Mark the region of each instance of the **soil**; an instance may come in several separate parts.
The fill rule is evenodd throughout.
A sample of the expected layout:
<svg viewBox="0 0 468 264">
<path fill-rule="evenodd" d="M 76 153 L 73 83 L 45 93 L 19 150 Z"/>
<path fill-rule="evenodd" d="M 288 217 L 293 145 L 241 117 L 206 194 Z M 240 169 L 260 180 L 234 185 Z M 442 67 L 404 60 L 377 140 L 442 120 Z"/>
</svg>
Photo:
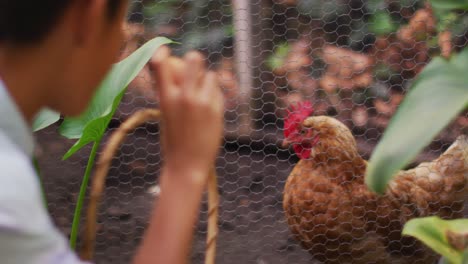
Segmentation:
<svg viewBox="0 0 468 264">
<path fill-rule="evenodd" d="M 221 153 L 217 163 L 221 199 L 219 228 L 220 232 L 217 250 L 217 263 L 311 263 L 311 259 L 307 252 L 303 251 L 291 237 L 283 216 L 281 202 L 284 183 L 296 160 L 287 149 L 275 152 L 267 149 L 260 151 L 251 151 L 249 145 L 243 145 L 232 142 L 226 142 L 225 147 Z M 107 179 L 105 195 L 100 208 L 96 258 L 96 263 L 130 263 L 130 259 L 141 238 L 148 221 L 149 213 L 156 198 L 147 191 L 156 184 L 161 164 L 160 149 L 157 132 L 147 132 L 152 129 L 141 128 L 129 137 L 114 162 Z M 56 128 L 52 127 L 36 134 L 41 151 L 39 159 L 50 212 L 57 225 L 65 234 L 69 236 L 72 217 L 82 175 L 87 162 L 86 158 L 90 150 L 89 146 L 68 161 L 60 161 L 61 157 L 72 144 L 69 140 L 60 137 L 55 133 Z M 196 227 L 196 233 L 191 263 L 203 263 L 207 223 L 206 218 L 207 206 L 204 202 L 199 222 Z"/>
<path fill-rule="evenodd" d="M 219 176 L 219 191 L 221 195 L 219 234 L 217 250 L 217 263 L 229 264 L 238 263 L 278 264 L 283 263 L 315 263 L 306 251 L 302 250 L 290 234 L 282 209 L 282 193 L 285 182 L 297 159 L 291 151 L 279 148 L 281 137 L 279 130 L 258 131 L 250 137 L 240 137 L 230 132 L 228 127 L 223 148 L 216 165 Z M 162 159 L 158 136 L 159 132 L 156 124 L 151 124 L 137 130 L 128 137 L 114 161 L 106 183 L 105 197 L 100 208 L 95 263 L 104 264 L 111 263 L 115 264 L 129 263 L 147 225 L 150 212 L 156 197 L 147 191 L 157 184 Z M 39 161 L 50 212 L 57 225 L 65 235 L 69 235 L 74 208 L 82 176 L 84 172 L 90 147 L 86 147 L 69 160 L 61 161 L 63 155 L 73 143 L 57 134 L 57 127 L 53 126 L 36 134 L 37 138 Z M 207 207 L 205 202 L 197 225 L 192 257 L 192 263 L 203 263 L 207 223 L 206 218 Z M 435 142 L 417 160 L 430 160 L 448 147 L 448 143 Z M 359 136 L 358 143 L 361 154 L 366 158 L 375 146 L 375 140 Z M 120 123 L 115 119 L 112 126 L 116 126 Z"/>
</svg>

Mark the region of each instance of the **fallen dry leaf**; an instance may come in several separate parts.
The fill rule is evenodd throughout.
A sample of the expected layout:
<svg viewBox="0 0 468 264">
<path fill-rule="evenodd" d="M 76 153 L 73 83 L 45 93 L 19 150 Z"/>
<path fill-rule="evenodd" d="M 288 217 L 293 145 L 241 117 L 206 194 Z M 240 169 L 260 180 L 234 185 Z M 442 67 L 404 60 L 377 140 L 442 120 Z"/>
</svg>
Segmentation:
<svg viewBox="0 0 468 264">
<path fill-rule="evenodd" d="M 397 34 L 398 39 L 402 41 L 402 42 L 411 43 L 427 40 L 431 35 L 435 34 L 436 30 L 436 21 L 431 8 L 430 7 L 426 7 L 417 11 L 416 11 L 406 26 L 401 27 Z"/>
<path fill-rule="evenodd" d="M 326 45 L 323 49 L 322 58 L 327 65 L 328 66 L 327 70 L 330 74 L 335 75 L 344 78 L 351 78 L 357 75 L 359 75 L 370 69 L 372 66 L 373 61 L 368 55 L 353 51 L 349 49 L 345 48 L 338 47 L 330 45 Z"/>
<path fill-rule="evenodd" d="M 399 31 L 395 34 L 380 37 L 376 40 L 373 53 L 378 63 L 383 63 L 387 65 L 394 71 L 400 74 L 405 79 L 412 78 L 422 70 L 430 59 L 429 54 L 429 48 L 426 42 L 432 36 L 436 33 L 436 22 L 431 8 L 427 6 L 415 12 L 407 25 L 401 27 Z M 449 52 L 446 46 L 444 46 L 444 52 Z"/>
<path fill-rule="evenodd" d="M 376 99 L 373 101 L 374 105 L 374 106 L 378 113 L 385 116 L 390 116 L 394 113 L 395 109 L 390 103 L 386 102 L 385 102 L 381 99 Z"/>
<path fill-rule="evenodd" d="M 313 61 L 310 55 L 310 43 L 305 39 L 301 39 L 295 42 L 290 43 L 290 48 L 288 54 L 284 60 L 284 64 L 273 71 L 276 75 L 285 75 L 289 73 L 300 71 L 302 69 L 311 65 Z"/>
<path fill-rule="evenodd" d="M 378 127 L 383 128 L 387 127 L 388 124 L 391 118 L 394 114 L 398 108 L 398 107 L 404 98 L 404 95 L 400 93 L 393 93 L 389 100 L 385 101 L 379 98 L 373 100 L 373 104 L 378 115 L 373 118 L 372 119 L 372 123 Z"/>
<path fill-rule="evenodd" d="M 366 126 L 368 119 L 368 115 L 367 111 L 365 107 L 358 107 L 353 110 L 352 117 L 353 124 L 358 127 L 362 127 Z"/>
<path fill-rule="evenodd" d="M 310 67 L 313 62 L 311 55 L 311 43 L 307 38 L 303 38 L 289 44 L 290 48 L 282 65 L 273 70 L 274 78 L 274 83 L 277 88 L 288 88 L 290 90 L 299 92 L 305 97 L 312 96 L 318 86 L 317 80 L 310 76 Z"/>
<path fill-rule="evenodd" d="M 452 33 L 449 31 L 444 31 L 439 34 L 438 42 L 441 52 L 441 56 L 446 57 L 444 58 L 449 58 L 452 52 Z"/>
<path fill-rule="evenodd" d="M 327 65 L 327 71 L 321 79 L 320 81 L 320 85 L 326 92 L 332 92 L 339 88 L 344 89 L 355 89 L 369 86 L 373 83 L 372 67 L 374 63 L 372 58 L 368 55 L 356 52 L 349 49 L 328 45 L 324 47 L 322 54 L 322 58 Z"/>
</svg>

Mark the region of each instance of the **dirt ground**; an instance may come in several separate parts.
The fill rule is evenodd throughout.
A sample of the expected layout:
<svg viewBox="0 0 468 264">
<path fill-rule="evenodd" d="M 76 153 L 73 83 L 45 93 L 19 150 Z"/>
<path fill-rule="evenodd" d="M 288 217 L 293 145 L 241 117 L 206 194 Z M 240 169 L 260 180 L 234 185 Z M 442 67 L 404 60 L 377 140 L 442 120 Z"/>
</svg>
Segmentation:
<svg viewBox="0 0 468 264">
<path fill-rule="evenodd" d="M 287 176 L 296 161 L 289 151 L 274 151 L 267 148 L 257 151 L 251 151 L 249 145 L 240 145 L 233 142 L 226 142 L 224 150 L 220 154 L 217 164 L 221 197 L 220 218 L 220 234 L 218 242 L 217 263 L 310 263 L 311 259 L 307 252 L 303 251 L 290 236 L 283 214 L 281 203 L 283 187 Z M 143 231 L 147 224 L 150 210 L 155 199 L 147 190 L 156 183 L 161 163 L 157 132 L 149 132 L 143 127 L 129 137 L 109 173 L 105 198 L 100 209 L 96 262 L 100 264 L 109 263 L 129 263 L 135 248 L 142 236 Z M 61 156 L 73 143 L 56 135 L 55 128 L 51 128 L 37 134 L 37 140 L 40 147 L 40 165 L 49 205 L 49 210 L 57 224 L 65 234 L 69 234 L 75 202 L 81 178 L 87 161 L 86 156 L 91 149 L 86 148 L 75 157 L 66 161 L 60 161 Z M 206 232 L 206 204 L 204 204 L 198 225 L 191 263 L 203 263 Z"/>
<path fill-rule="evenodd" d="M 275 138 L 278 131 L 264 133 L 248 140 L 232 137 L 225 137 L 225 142 L 217 163 L 217 171 L 219 175 L 219 191 L 221 195 L 219 234 L 217 253 L 217 263 L 227 264 L 242 263 L 272 264 L 287 263 L 314 263 L 309 254 L 300 248 L 290 234 L 282 210 L 282 192 L 287 177 L 297 161 L 292 152 L 277 147 L 278 143 L 268 139 Z M 106 183 L 105 197 L 100 207 L 96 260 L 97 264 L 118 263 L 129 263 L 136 246 L 141 239 L 153 204 L 157 199 L 147 191 L 156 184 L 161 165 L 161 153 L 159 143 L 157 126 L 153 124 L 136 130 L 126 141 L 118 156 L 114 161 Z M 38 155 L 50 212 L 55 222 L 65 234 L 69 235 L 74 208 L 80 183 L 90 150 L 89 146 L 67 161 L 61 161 L 62 156 L 74 142 L 59 136 L 56 132 L 57 127 L 51 127 L 36 134 L 38 145 Z M 206 223 L 206 202 L 202 208 L 200 220 L 196 227 L 196 233 L 191 263 L 203 263 L 207 221 Z M 366 159 L 374 146 L 374 141 L 359 136 L 358 141 L 360 152 Z M 449 146 L 438 142 L 420 156 L 420 160 L 430 159 Z"/>
</svg>

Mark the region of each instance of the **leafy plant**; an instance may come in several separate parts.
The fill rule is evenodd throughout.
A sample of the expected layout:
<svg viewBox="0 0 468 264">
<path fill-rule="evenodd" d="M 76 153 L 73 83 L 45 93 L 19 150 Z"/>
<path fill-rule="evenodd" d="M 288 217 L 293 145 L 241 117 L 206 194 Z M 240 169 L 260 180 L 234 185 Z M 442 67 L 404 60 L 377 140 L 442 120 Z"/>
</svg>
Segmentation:
<svg viewBox="0 0 468 264">
<path fill-rule="evenodd" d="M 369 13 L 374 13 L 380 10 L 382 10 L 386 8 L 387 6 L 386 2 L 383 0 L 367 0 L 365 6 Z"/>
<path fill-rule="evenodd" d="M 415 81 L 411 90 L 407 95 L 390 123 L 380 142 L 377 146 L 370 160 L 366 177 L 366 183 L 373 190 L 379 193 L 383 193 L 388 182 L 392 179 L 396 172 L 407 164 L 460 112 L 468 105 L 468 78 L 465 74 L 468 70 L 468 48 L 461 53 L 454 56 L 448 61 L 442 58 L 436 58 L 430 62 Z"/>
<path fill-rule="evenodd" d="M 290 50 L 290 46 L 289 43 L 285 42 L 277 46 L 274 53 L 267 59 L 267 66 L 272 70 L 274 70 L 284 65 L 287 56 Z"/>
<path fill-rule="evenodd" d="M 57 122 L 60 118 L 60 114 L 56 112 L 49 109 L 43 109 L 35 118 L 33 123 L 32 126 L 33 131 L 36 132 L 45 128 Z"/>
<path fill-rule="evenodd" d="M 436 252 L 444 256 L 444 262 L 452 264 L 463 264 L 468 263 L 468 219 L 448 220 L 443 220 L 438 217 L 425 217 L 427 218 L 422 218 L 410 220 L 404 227 L 403 234 L 415 237 L 431 248 Z"/>
<path fill-rule="evenodd" d="M 461 16 L 452 11 L 448 11 L 444 9 L 436 9 L 435 8 L 434 13 L 437 18 L 438 23 L 437 24 L 437 31 L 440 32 L 451 29 L 457 25 L 459 25 L 461 21 L 460 22 Z"/>
<path fill-rule="evenodd" d="M 468 79 L 465 74 L 468 69 L 468 49 L 464 49 L 460 54 L 452 56 L 449 61 L 442 58 L 434 58 L 422 71 L 391 121 L 381 141 L 376 148 L 369 162 L 366 178 L 366 184 L 373 190 L 379 193 L 383 193 L 388 183 L 396 173 L 415 157 L 457 114 L 468 106 Z M 468 219 L 446 221 L 436 217 L 428 217 L 410 220 L 405 226 L 402 234 L 414 236 L 440 254 L 444 256 L 442 263 L 460 264 L 468 263 Z M 449 10 L 455 8 L 468 8 L 468 1 L 447 0 L 431 0 L 439 20 L 438 31 L 446 30 L 456 21 L 457 16 Z"/>
<path fill-rule="evenodd" d="M 315 18 L 321 19 L 324 21 L 334 21 L 338 17 L 349 14 L 349 5 L 344 3 L 340 0 L 330 0 L 326 1 L 322 0 L 299 0 L 297 4 L 297 8 L 300 14 L 309 16 Z"/>
<path fill-rule="evenodd" d="M 233 14 L 230 1 L 226 0 L 199 0 L 195 1 L 179 0 L 166 0 L 162 1 L 148 0 L 140 0 L 134 6 L 132 10 L 132 14 L 140 14 L 140 22 L 153 30 L 164 24 L 165 32 L 171 39 L 182 43 L 172 50 L 176 54 L 182 54 L 193 49 L 203 49 L 209 53 L 220 53 L 225 47 L 225 42 L 230 41 L 233 35 L 231 31 Z"/>
<path fill-rule="evenodd" d="M 97 91 L 88 108 L 81 116 L 74 118 L 65 118 L 59 130 L 62 135 L 70 139 L 78 139 L 75 145 L 65 154 L 64 159 L 68 158 L 83 147 L 89 143 L 99 141 L 102 137 L 107 127 L 119 104 L 127 86 L 136 76 L 159 46 L 169 43 L 169 40 L 162 38 L 157 38 L 148 42 L 123 61 L 116 64 L 110 73 L 105 79 Z"/>
<path fill-rule="evenodd" d="M 396 31 L 398 28 L 397 24 L 395 23 L 389 13 L 385 11 L 378 11 L 374 14 L 373 14 L 369 22 L 369 31 L 377 35 L 385 35 Z"/>
<path fill-rule="evenodd" d="M 433 9 L 434 14 L 438 20 L 437 29 L 440 32 L 447 30 L 451 31 L 457 35 L 461 35 L 466 29 L 466 23 L 463 21 L 466 20 L 466 12 L 458 12 L 458 10 L 468 11 L 468 0 L 429 0 Z"/>
<path fill-rule="evenodd" d="M 466 0 L 430 0 L 431 3 L 434 8 L 443 9 L 468 9 L 468 1 Z"/>
<path fill-rule="evenodd" d="M 112 69 L 98 89 L 87 110 L 80 116 L 71 118 L 66 116 L 58 131 L 64 136 L 70 139 L 77 139 L 77 141 L 64 156 L 63 159 L 67 159 L 88 144 L 94 143 L 90 154 L 78 197 L 74 215 L 71 233 L 70 242 L 71 247 L 75 249 L 82 208 L 86 190 L 99 145 L 110 122 L 122 98 L 129 83 L 133 80 L 155 52 L 157 48 L 162 45 L 171 43 L 170 39 L 158 37 L 149 41 L 128 57 L 122 61 L 114 65 Z M 34 129 L 37 130 L 45 127 L 57 121 L 58 114 L 46 110 L 41 112 L 35 122 Z"/>
</svg>

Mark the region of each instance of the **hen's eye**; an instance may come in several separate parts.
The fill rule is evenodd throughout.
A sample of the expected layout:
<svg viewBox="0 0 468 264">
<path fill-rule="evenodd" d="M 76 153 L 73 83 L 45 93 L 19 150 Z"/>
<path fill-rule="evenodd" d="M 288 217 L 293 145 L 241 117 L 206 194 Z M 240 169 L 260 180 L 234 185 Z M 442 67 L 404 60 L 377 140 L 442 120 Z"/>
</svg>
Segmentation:
<svg viewBox="0 0 468 264">
<path fill-rule="evenodd" d="M 307 130 L 305 129 L 301 129 L 300 132 L 300 134 L 305 135 L 307 132 Z"/>
</svg>

